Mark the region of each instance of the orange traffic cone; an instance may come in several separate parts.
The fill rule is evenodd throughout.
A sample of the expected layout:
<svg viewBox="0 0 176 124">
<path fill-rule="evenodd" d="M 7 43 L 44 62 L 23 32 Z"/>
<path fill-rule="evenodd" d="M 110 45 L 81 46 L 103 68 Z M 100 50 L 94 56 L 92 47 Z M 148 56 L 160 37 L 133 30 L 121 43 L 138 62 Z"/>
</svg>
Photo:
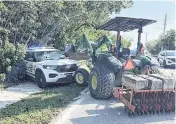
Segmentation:
<svg viewBox="0 0 176 124">
<path fill-rule="evenodd" d="M 124 65 L 124 70 L 130 70 L 134 69 L 134 65 L 130 57 L 126 62 L 125 67 Z"/>
</svg>

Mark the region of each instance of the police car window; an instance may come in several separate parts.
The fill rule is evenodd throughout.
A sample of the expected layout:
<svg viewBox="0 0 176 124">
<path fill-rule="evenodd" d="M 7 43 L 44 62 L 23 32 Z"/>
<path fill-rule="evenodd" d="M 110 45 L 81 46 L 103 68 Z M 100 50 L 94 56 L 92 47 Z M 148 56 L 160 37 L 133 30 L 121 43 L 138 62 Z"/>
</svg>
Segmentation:
<svg viewBox="0 0 176 124">
<path fill-rule="evenodd" d="M 25 58 L 26 61 L 28 58 L 33 58 L 33 53 L 31 52 L 27 52 Z"/>
</svg>

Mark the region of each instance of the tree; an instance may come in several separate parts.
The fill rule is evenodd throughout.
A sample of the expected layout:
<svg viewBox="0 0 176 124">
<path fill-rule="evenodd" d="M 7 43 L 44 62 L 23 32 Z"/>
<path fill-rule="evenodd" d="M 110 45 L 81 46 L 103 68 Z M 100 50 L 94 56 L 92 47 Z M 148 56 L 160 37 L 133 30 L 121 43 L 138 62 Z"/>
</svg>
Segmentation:
<svg viewBox="0 0 176 124">
<path fill-rule="evenodd" d="M 175 34 L 176 34 L 175 30 L 174 29 L 170 29 L 172 30 L 167 31 L 166 35 L 161 35 L 159 39 L 153 41 L 149 41 L 146 45 L 147 49 L 152 53 L 154 54 L 158 54 L 160 51 L 162 46 L 164 46 L 165 49 L 170 50 L 175 50 L 176 46 Z"/>
<path fill-rule="evenodd" d="M 3 43 L 7 39 L 13 43 L 23 43 L 31 45 L 37 44 L 44 45 L 49 44 L 53 44 L 58 48 L 66 42 L 73 42 L 75 38 L 80 37 L 83 31 L 88 28 L 93 27 L 100 25 L 108 20 L 110 13 L 115 12 L 117 13 L 121 11 L 121 9 L 131 7 L 133 1 L 75 1 L 4 1 L 0 3 L 0 17 L 1 15 L 0 24 L 0 32 L 2 35 L 0 37 Z"/>
<path fill-rule="evenodd" d="M 156 49 L 155 48 L 157 44 L 157 40 L 154 40 L 147 42 L 146 45 L 147 50 L 151 53 L 156 53 Z"/>
<path fill-rule="evenodd" d="M 171 50 L 175 50 L 176 43 L 175 45 L 176 42 L 175 37 L 175 35 L 176 33 L 174 29 L 170 29 L 172 30 L 169 30 L 165 36 L 161 37 L 161 40 L 160 38 L 159 43 L 165 47 L 166 49 Z"/>
<path fill-rule="evenodd" d="M 133 39 L 128 37 L 122 36 L 121 41 L 121 47 L 124 48 L 129 48 L 131 46 Z M 109 37 L 112 39 L 113 44 L 115 44 L 117 40 L 117 35 L 112 34 L 111 33 Z"/>
<path fill-rule="evenodd" d="M 110 33 L 109 31 L 97 30 L 93 28 L 85 28 L 83 32 L 87 35 L 89 40 L 92 41 L 96 41 L 96 40 L 104 35 L 107 35 L 110 40 L 111 40 L 113 44 L 115 44 L 117 40 L 117 35 Z M 127 37 L 122 37 L 121 44 L 122 42 L 122 48 L 129 48 L 131 45 L 132 39 Z"/>
</svg>

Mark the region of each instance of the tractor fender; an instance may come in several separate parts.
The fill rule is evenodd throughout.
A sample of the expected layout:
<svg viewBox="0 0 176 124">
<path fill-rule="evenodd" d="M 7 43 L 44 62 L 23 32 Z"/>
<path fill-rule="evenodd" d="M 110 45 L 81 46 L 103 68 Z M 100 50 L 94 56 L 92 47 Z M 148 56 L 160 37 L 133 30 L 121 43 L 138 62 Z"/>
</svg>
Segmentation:
<svg viewBox="0 0 176 124">
<path fill-rule="evenodd" d="M 102 54 L 98 56 L 96 60 L 95 65 L 101 65 L 105 66 L 114 72 L 114 73 L 119 72 L 120 69 L 121 71 L 122 67 L 122 63 L 115 57 L 109 54 Z"/>
<path fill-rule="evenodd" d="M 90 68 L 89 67 L 85 65 L 82 65 L 77 68 L 79 69 L 83 69 L 86 70 L 89 74 L 90 72 Z"/>
</svg>

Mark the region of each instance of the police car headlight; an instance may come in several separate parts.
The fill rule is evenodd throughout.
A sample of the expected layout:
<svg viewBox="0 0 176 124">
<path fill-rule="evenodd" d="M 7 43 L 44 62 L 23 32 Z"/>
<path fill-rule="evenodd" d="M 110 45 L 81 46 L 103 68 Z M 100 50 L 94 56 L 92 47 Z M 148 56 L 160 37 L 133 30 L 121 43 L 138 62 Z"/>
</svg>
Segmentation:
<svg viewBox="0 0 176 124">
<path fill-rule="evenodd" d="M 57 65 L 43 65 L 43 68 L 46 69 L 53 69 L 53 70 L 57 68 Z"/>
</svg>

